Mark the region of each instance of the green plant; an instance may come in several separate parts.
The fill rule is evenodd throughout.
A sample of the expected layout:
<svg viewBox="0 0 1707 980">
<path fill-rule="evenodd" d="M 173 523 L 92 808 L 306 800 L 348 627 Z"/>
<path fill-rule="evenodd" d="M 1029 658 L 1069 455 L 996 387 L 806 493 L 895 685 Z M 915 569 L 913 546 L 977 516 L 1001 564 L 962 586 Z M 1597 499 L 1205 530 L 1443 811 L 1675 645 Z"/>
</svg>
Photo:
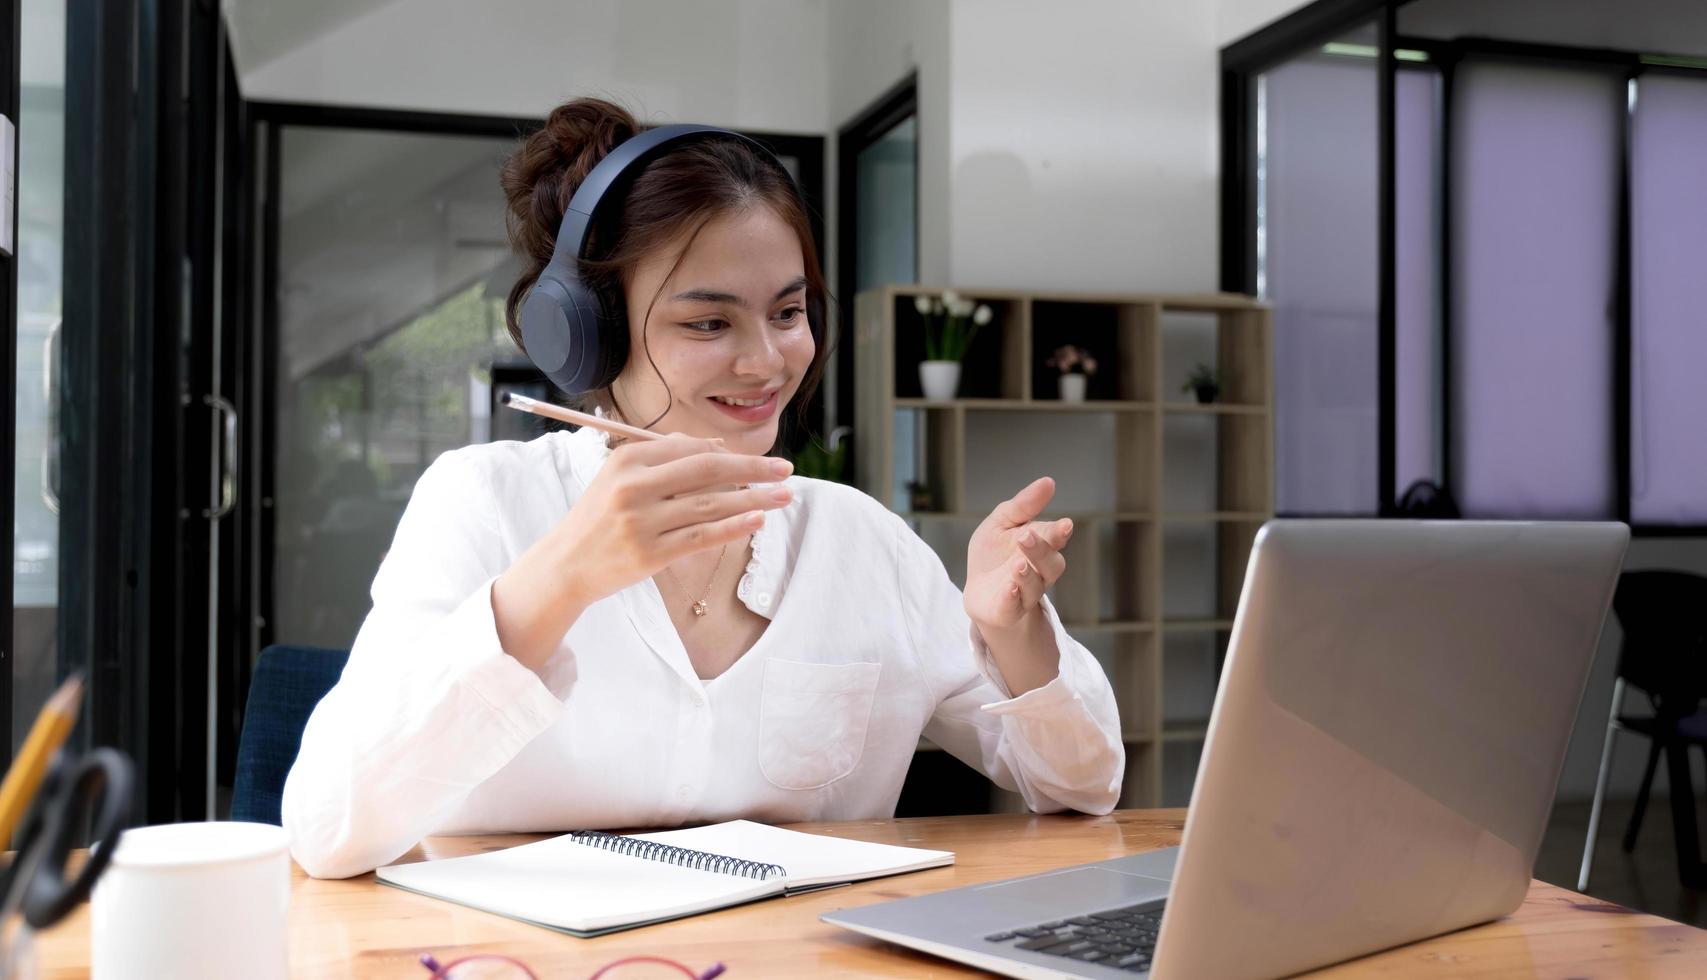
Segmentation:
<svg viewBox="0 0 1707 980">
<path fill-rule="evenodd" d="M 915 298 L 915 308 L 925 323 L 926 360 L 949 361 L 961 361 L 979 330 L 993 320 L 993 312 L 988 305 L 976 303 L 949 289 L 939 296 L 921 295 Z"/>
<path fill-rule="evenodd" d="M 832 430 L 828 440 L 828 446 L 814 434 L 794 457 L 795 475 L 844 483 L 849 427 L 841 426 Z"/>
<path fill-rule="evenodd" d="M 1219 389 L 1220 381 L 1218 373 L 1208 364 L 1199 362 L 1181 387 L 1180 391 L 1188 393 L 1200 388 Z"/>
</svg>

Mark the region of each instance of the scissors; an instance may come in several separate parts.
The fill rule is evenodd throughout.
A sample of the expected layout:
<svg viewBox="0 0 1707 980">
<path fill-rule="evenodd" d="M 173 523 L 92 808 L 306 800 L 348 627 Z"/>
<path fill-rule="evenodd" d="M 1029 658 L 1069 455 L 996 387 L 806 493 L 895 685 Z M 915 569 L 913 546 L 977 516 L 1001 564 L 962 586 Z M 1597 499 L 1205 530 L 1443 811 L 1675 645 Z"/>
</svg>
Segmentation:
<svg viewBox="0 0 1707 980">
<path fill-rule="evenodd" d="M 13 861 L 0 877 L 1 923 L 20 907 L 29 926 L 39 930 L 57 923 L 88 897 L 97 879 L 106 869 L 129 820 L 134 781 L 133 765 L 123 753 L 110 748 L 97 748 L 74 759 L 62 751 L 57 754 L 25 818 Z M 90 838 L 97 842 L 74 877 L 67 871 L 80 829 L 92 819 Z"/>
</svg>

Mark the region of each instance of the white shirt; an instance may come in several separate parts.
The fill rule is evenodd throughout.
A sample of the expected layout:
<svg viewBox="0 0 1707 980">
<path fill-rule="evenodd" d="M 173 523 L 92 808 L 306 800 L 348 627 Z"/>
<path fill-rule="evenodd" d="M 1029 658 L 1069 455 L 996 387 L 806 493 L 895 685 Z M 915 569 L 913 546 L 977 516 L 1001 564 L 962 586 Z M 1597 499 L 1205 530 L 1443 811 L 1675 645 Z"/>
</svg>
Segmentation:
<svg viewBox="0 0 1707 980">
<path fill-rule="evenodd" d="M 1063 630 L 1052 606 L 1045 606 L 1060 652 L 1059 675 L 1045 686 L 1011 698 L 938 557 L 900 518 L 854 488 L 792 477 L 793 502 L 766 515 L 737 591 L 742 602 L 771 621 L 751 649 L 716 679 L 699 679 L 650 578 L 590 605 L 537 674 L 504 652 L 496 635 L 490 585 L 525 550 L 561 521 L 610 454 L 601 434 L 584 429 L 461 449 L 443 455 L 422 475 L 372 587 L 373 604 L 339 682 L 312 713 L 283 793 L 283 817 L 296 859 L 311 876 L 345 878 L 391 862 L 428 834 L 669 826 L 742 817 L 773 822 L 890 818 L 921 733 L 1039 810 L 1110 811 L 1120 791 L 1125 756 L 1113 693 L 1095 658 Z"/>
</svg>

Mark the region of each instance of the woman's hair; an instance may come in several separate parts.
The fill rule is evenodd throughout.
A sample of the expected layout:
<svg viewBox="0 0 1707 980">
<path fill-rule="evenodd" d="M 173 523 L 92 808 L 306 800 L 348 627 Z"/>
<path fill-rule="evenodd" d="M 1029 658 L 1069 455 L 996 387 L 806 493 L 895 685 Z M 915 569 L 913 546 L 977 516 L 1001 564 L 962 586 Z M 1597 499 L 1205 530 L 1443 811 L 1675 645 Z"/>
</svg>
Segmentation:
<svg viewBox="0 0 1707 980">
<path fill-rule="evenodd" d="M 582 281 L 595 292 L 605 310 L 627 312 L 624 290 L 640 260 L 686 233 L 688 243 L 709 220 L 757 206 L 768 207 L 797 234 L 803 254 L 808 316 L 813 320 L 817 342 L 814 357 L 794 397 L 797 418 L 804 422 L 806 405 L 821 378 L 827 348 L 823 319 L 830 304 L 808 217 L 789 175 L 778 163 L 739 139 L 711 139 L 693 142 L 664 153 L 646 163 L 629 184 L 620 207 L 602 209 L 579 266 Z M 510 335 L 519 347 L 523 344 L 518 318 L 521 305 L 551 257 L 564 211 L 581 182 L 613 148 L 642 130 L 631 113 L 602 99 L 584 98 L 560 105 L 549 114 L 542 128 L 526 136 L 502 166 L 501 182 L 507 201 L 506 221 L 511 247 L 522 262 L 522 272 L 509 293 L 505 312 Z M 625 316 L 606 316 L 600 320 L 598 373 L 593 388 L 579 401 L 620 411 L 609 388 L 631 355 Z"/>
</svg>

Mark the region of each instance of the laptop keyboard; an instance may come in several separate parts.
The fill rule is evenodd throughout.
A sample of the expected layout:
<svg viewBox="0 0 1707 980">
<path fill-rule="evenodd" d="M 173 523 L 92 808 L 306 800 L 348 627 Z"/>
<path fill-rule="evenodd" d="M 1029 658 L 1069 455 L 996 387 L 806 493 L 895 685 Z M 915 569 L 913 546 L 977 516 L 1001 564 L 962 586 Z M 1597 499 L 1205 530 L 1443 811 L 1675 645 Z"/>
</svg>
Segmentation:
<svg viewBox="0 0 1707 980">
<path fill-rule="evenodd" d="M 987 935 L 984 940 L 1013 948 L 1042 953 L 1138 973 L 1149 970 L 1163 911 L 1162 905 L 1152 902 L 1059 920 L 1046 921 L 1033 926 Z"/>
</svg>

